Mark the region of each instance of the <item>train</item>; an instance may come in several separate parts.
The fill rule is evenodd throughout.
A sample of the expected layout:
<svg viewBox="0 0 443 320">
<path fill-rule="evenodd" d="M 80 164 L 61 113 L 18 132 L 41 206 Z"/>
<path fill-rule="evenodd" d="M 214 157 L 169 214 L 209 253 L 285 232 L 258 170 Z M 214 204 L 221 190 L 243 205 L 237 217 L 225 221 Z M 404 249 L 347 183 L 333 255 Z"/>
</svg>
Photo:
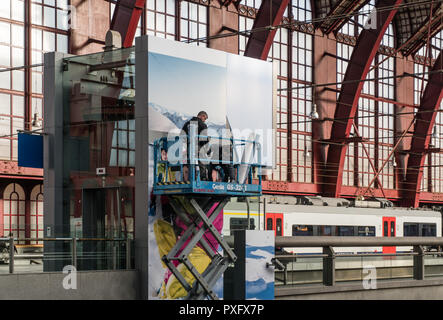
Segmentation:
<svg viewBox="0 0 443 320">
<path fill-rule="evenodd" d="M 224 220 L 222 234 L 226 236 L 233 235 L 233 230 L 246 229 L 248 224 L 248 205 L 249 207 L 249 228 L 253 230 L 273 230 L 276 236 L 293 236 L 298 237 L 325 236 L 384 237 L 442 237 L 442 215 L 440 211 L 430 210 L 413 210 L 405 208 L 380 208 L 345 206 L 306 205 L 302 204 L 269 203 L 257 202 L 248 204 L 238 201 L 231 201 L 223 208 Z M 337 254 L 344 253 L 389 253 L 409 252 L 414 248 L 410 247 L 346 247 L 334 248 Z M 284 248 L 286 252 L 301 254 L 320 253 L 323 248 L 300 248 Z M 427 250 L 440 250 L 440 248 L 427 247 Z"/>
</svg>

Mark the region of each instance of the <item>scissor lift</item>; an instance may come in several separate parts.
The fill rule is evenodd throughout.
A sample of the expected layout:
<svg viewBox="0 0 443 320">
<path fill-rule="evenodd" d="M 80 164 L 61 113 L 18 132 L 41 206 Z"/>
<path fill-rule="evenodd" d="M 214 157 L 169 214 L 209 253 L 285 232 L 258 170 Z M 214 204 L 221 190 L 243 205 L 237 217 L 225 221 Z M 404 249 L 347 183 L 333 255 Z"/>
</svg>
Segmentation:
<svg viewBox="0 0 443 320">
<path fill-rule="evenodd" d="M 173 139 L 161 138 L 154 143 L 154 182 L 153 191 L 155 195 L 167 196 L 170 204 L 177 216 L 188 226 L 170 252 L 161 258 L 188 293 L 186 299 L 199 300 L 207 298 L 218 299 L 212 288 L 224 272 L 230 263 L 234 263 L 237 257 L 215 227 L 213 223 L 231 197 L 241 196 L 246 197 L 261 195 L 260 153 L 260 143 L 251 140 L 230 139 L 234 152 L 240 148 L 243 152 L 242 161 L 209 160 L 213 164 L 228 164 L 234 169 L 236 180 L 231 182 L 209 181 L 200 180 L 199 163 L 207 162 L 207 159 L 199 159 L 191 152 L 189 156 L 182 156 L 183 145 L 190 146 L 190 150 L 195 150 L 197 138 L 224 139 L 219 137 L 197 136 L 194 126 L 190 126 L 190 143 L 184 143 L 179 136 Z M 199 273 L 188 257 L 194 247 L 199 244 L 211 259 L 210 263 L 203 273 Z M 190 286 L 172 261 L 177 261 L 183 264 L 191 273 L 195 279 L 194 283 Z M 171 162 L 165 159 L 162 160 L 161 151 L 165 151 L 174 146 L 179 152 L 178 161 Z M 206 234 L 211 234 L 224 251 L 222 256 L 207 239 Z M 258 176 L 255 183 L 253 183 L 253 175 L 257 169 Z M 184 172 L 186 166 L 189 170 L 188 178 Z M 249 147 L 248 158 L 244 157 Z M 171 176 L 172 170 L 176 172 L 174 177 Z M 161 165 L 162 173 L 158 172 Z"/>
</svg>

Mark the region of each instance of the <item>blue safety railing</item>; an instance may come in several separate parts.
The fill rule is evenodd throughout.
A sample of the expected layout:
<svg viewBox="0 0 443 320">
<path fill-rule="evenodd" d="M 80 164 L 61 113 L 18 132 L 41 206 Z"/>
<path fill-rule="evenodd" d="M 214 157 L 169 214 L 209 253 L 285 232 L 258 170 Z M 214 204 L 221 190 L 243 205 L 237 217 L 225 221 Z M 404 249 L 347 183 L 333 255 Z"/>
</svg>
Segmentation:
<svg viewBox="0 0 443 320">
<path fill-rule="evenodd" d="M 196 130 L 191 125 L 189 138 L 185 135 L 172 138 L 163 137 L 154 142 L 154 184 L 153 188 L 154 194 L 187 194 L 191 193 L 242 196 L 256 196 L 261 194 L 262 190 L 261 185 L 262 181 L 261 172 L 261 146 L 259 142 L 251 140 L 217 137 L 195 134 Z M 210 147 L 206 146 L 206 150 L 217 150 L 224 153 L 225 158 L 218 153 L 218 157 L 200 157 L 196 155 L 198 149 L 197 145 L 199 140 L 208 141 Z M 213 169 L 217 172 L 216 181 L 211 178 Z M 202 174 L 202 170 L 207 171 L 206 176 Z M 195 151 L 188 154 L 188 149 Z M 234 158 L 243 159 L 235 162 Z M 254 181 L 254 173 L 258 174 Z M 226 158 L 227 149 L 229 153 Z"/>
</svg>

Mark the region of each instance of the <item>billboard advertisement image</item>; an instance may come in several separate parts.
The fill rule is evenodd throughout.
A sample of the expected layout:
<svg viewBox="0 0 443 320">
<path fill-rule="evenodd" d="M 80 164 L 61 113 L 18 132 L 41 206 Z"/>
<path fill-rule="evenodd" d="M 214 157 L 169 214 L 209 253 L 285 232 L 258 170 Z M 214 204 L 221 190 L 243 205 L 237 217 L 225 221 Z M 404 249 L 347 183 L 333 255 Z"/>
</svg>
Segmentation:
<svg viewBox="0 0 443 320">
<path fill-rule="evenodd" d="M 220 235 L 223 225 L 222 200 L 214 196 L 194 195 L 188 191 L 181 192 L 179 188 L 183 185 L 183 190 L 193 180 L 209 181 L 215 190 L 210 190 L 220 196 L 224 190 L 234 190 L 251 178 L 250 168 L 253 164 L 269 168 L 273 167 L 273 109 L 272 105 L 273 87 L 272 63 L 173 41 L 148 36 L 147 57 L 147 80 L 148 100 L 144 107 L 148 108 L 149 174 L 148 185 L 149 267 L 148 277 L 150 299 L 185 299 L 190 292 L 181 284 L 185 281 L 191 286 L 197 281 L 187 265 L 178 260 L 168 261 L 163 258 L 171 251 L 186 252 L 188 260 L 198 273 L 202 274 L 214 265 L 213 260 L 224 255 L 216 233 L 206 231 L 201 236 L 204 241 L 197 241 L 191 248 L 184 237 L 193 233 L 188 230 L 192 226 L 194 234 L 203 226 L 193 224 L 196 208 L 193 204 L 200 206 Z M 223 298 L 223 280 L 221 276 L 209 284 L 216 297 Z M 155 192 L 153 185 L 175 186 L 161 194 Z"/>
</svg>

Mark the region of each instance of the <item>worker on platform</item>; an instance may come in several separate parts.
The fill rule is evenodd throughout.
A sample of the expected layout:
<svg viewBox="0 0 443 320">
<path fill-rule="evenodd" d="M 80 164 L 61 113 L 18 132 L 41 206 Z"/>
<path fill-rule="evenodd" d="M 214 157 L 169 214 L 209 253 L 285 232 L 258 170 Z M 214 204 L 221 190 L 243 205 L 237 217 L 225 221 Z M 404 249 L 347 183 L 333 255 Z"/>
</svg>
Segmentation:
<svg viewBox="0 0 443 320">
<path fill-rule="evenodd" d="M 192 118 L 186 122 L 183 126 L 182 130 L 189 138 L 190 127 L 193 122 L 197 125 L 197 135 L 207 135 L 207 131 L 208 127 L 205 123 L 208 118 L 208 114 L 204 111 L 200 111 L 197 116 Z M 208 138 L 198 137 L 197 150 L 199 152 L 193 153 L 197 158 L 201 159 L 201 151 L 205 152 L 208 142 Z M 203 163 L 199 160 L 200 178 L 202 180 L 208 180 L 208 165 Z M 189 139 L 187 139 L 187 151 L 188 149 L 187 161 L 189 164 L 189 159 L 190 143 Z M 187 180 L 187 177 L 184 178 Z"/>
<path fill-rule="evenodd" d="M 168 161 L 167 152 L 166 148 L 161 148 L 161 162 L 157 164 L 158 180 L 160 182 L 171 182 L 175 181 L 175 175 L 174 175 L 170 166 L 167 166 L 166 162 Z"/>
</svg>

